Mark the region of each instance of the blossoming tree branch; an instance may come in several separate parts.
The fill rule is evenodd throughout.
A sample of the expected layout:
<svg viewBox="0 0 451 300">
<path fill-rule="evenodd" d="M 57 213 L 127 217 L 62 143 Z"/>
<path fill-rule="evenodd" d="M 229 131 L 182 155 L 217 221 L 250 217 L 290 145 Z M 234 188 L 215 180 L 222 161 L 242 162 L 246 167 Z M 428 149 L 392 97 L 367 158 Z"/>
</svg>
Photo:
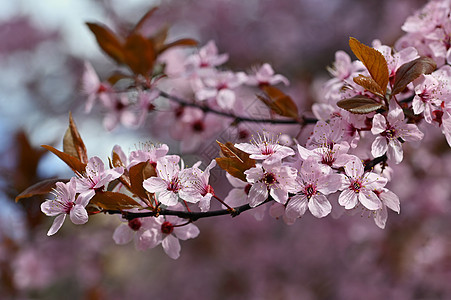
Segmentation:
<svg viewBox="0 0 451 300">
<path fill-rule="evenodd" d="M 234 217 L 245 211 L 253 213 L 258 220 L 262 218 L 268 205 L 270 214 L 292 224 L 308 211 L 319 219 L 331 214 L 333 201 L 346 210 L 360 208 L 370 213 L 378 227 L 385 228 L 389 209 L 400 213 L 400 198 L 386 187 L 389 181 L 397 182 L 390 166 L 404 162 L 404 149 L 419 143 L 425 135 L 417 126 L 437 126 L 451 146 L 451 86 L 450 9 L 448 1 L 433 1 L 407 19 L 402 28 L 406 32 L 393 48 L 375 40 L 370 47 L 351 37 L 348 45 L 358 60 L 353 61 L 347 53 L 338 50 L 331 72 L 332 78 L 324 85 L 324 97 L 311 108 L 315 118 L 299 113 L 296 103 L 278 86 L 290 84 L 286 77 L 276 73 L 268 63 L 247 72 L 229 70 L 223 67 L 229 55 L 220 53 L 212 40 L 195 51 L 196 42 L 190 38 L 167 42 L 167 27 L 150 36 L 142 34 L 141 28 L 156 10 L 151 10 L 124 36 L 119 36 L 102 23 L 87 23 L 103 52 L 122 69 L 113 72 L 106 81 L 101 81 L 90 64 L 86 63 L 83 81 L 87 113 L 96 105 L 105 109 L 104 126 L 109 131 L 120 125 L 137 129 L 146 122 L 163 126 L 179 141 L 183 152 L 195 152 L 201 143 L 226 130 L 231 131 L 239 142 L 217 142 L 217 157 L 208 162 L 199 162 L 187 167 L 181 156 L 172 153 L 167 145 L 147 143 L 127 154 L 116 144 L 108 161 L 89 155 L 71 114 L 61 151 L 47 145 L 42 146 L 56 155 L 75 172 L 70 180 L 52 179 L 36 184 L 17 196 L 17 200 L 51 192 L 55 196 L 41 204 L 41 211 L 55 219 L 47 234 L 52 236 L 60 229 L 68 215 L 73 224 L 83 224 L 99 213 L 120 214 L 124 222 L 112 233 L 116 244 L 125 244 L 133 240 L 138 249 L 145 250 L 161 244 L 167 254 L 174 259 L 180 257 L 180 241 L 197 237 L 200 229 L 193 223 L 201 218 L 228 215 Z M 227 172 L 222 182 L 228 181 L 232 187 L 225 198 L 221 198 L 210 183 L 211 170 L 219 167 Z M 299 133 L 294 135 L 273 130 L 252 131 L 243 124 L 277 125 L 294 126 Z M 265 105 L 266 115 L 258 117 L 247 109 L 253 105 Z M 312 133 L 304 144 L 298 134 L 306 127 L 312 128 Z M 210 210 L 212 200 L 219 202 L 223 209 Z"/>
</svg>

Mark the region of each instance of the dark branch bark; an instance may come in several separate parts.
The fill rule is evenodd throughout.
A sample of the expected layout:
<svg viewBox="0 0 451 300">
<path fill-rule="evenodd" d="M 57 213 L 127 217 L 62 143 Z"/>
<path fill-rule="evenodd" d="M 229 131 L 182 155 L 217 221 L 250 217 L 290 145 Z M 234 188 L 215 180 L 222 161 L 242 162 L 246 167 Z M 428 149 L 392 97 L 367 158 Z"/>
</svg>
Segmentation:
<svg viewBox="0 0 451 300">
<path fill-rule="evenodd" d="M 199 105 L 198 103 L 190 102 L 169 94 L 163 91 L 159 91 L 160 96 L 170 100 L 179 104 L 183 106 L 187 106 L 199 108 L 205 112 L 214 113 L 214 114 L 234 119 L 236 123 L 241 122 L 266 123 L 275 124 L 296 124 L 300 125 L 311 124 L 315 124 L 318 120 L 314 118 L 310 118 L 302 116 L 299 120 L 293 119 L 256 119 L 242 116 L 238 116 L 232 113 L 221 111 L 205 106 Z"/>
<path fill-rule="evenodd" d="M 256 207 L 252 207 L 248 204 L 234 208 L 233 211 L 228 209 L 220 210 L 205 212 L 197 212 L 177 211 L 165 209 L 162 209 L 158 211 L 134 212 L 123 211 L 117 210 L 105 210 L 102 212 L 110 214 L 121 214 L 125 219 L 130 220 L 137 218 L 148 217 L 155 217 L 161 215 L 171 215 L 190 220 L 191 221 L 195 221 L 202 218 L 212 217 L 224 215 L 231 215 L 233 218 L 239 215 L 243 212 L 251 209 Z M 269 198 L 259 205 L 257 207 L 266 203 L 267 203 L 273 200 Z"/>
</svg>

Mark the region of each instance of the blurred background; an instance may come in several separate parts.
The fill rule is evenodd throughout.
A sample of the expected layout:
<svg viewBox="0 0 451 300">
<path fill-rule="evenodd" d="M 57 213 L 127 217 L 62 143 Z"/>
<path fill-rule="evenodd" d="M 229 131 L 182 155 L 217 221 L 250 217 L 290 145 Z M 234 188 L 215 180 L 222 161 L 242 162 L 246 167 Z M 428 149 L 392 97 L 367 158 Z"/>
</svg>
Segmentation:
<svg viewBox="0 0 451 300">
<path fill-rule="evenodd" d="M 90 154 L 106 159 L 115 144 L 120 144 L 124 150 L 134 149 L 135 145 L 152 139 L 149 127 L 134 131 L 120 127 L 109 133 L 102 126 L 102 111 L 84 115 L 85 98 L 81 93 L 80 81 L 84 61 L 90 61 L 102 79 L 115 66 L 100 50 L 84 22 L 89 21 L 101 22 L 118 32 L 135 23 L 152 6 L 160 6 L 148 29 L 169 23 L 171 38 L 190 37 L 204 43 L 215 40 L 221 53 L 230 53 L 227 66 L 235 70 L 247 70 L 254 65 L 269 61 L 277 72 L 290 78 L 289 94 L 295 99 L 301 111 L 308 111 L 318 92 L 317 85 L 329 77 L 325 69 L 332 64 L 336 50 L 349 51 L 347 44 L 350 35 L 369 45 L 376 38 L 390 46 L 402 35 L 401 26 L 406 18 L 423 5 L 426 1 L 352 0 L 251 0 L 243 1 L 221 0 L 150 1 L 88 0 L 20 0 L 3 2 L 0 14 L 0 216 L 0 299 L 7 299 L 75 299 L 407 299 L 451 299 L 450 185 L 451 155 L 445 140 L 437 131 L 427 134 L 423 145 L 394 170 L 392 189 L 401 198 L 401 215 L 390 214 L 386 230 L 380 230 L 367 213 L 332 215 L 320 220 L 308 214 L 291 226 L 267 216 L 260 223 L 246 213 L 237 218 L 221 217 L 197 221 L 200 237 L 182 243 L 181 257 L 175 261 L 166 256 L 160 247 L 144 252 L 136 251 L 132 245 L 116 246 L 111 237 L 120 220 L 113 216 L 94 216 L 85 226 L 75 226 L 68 221 L 54 237 L 45 236 L 52 221 L 40 212 L 41 198 L 14 203 L 14 197 L 33 183 L 51 177 L 69 178 L 72 174 L 64 164 L 40 148 L 41 143 L 61 148 L 62 137 L 67 127 L 68 111 L 72 112 Z"/>
</svg>

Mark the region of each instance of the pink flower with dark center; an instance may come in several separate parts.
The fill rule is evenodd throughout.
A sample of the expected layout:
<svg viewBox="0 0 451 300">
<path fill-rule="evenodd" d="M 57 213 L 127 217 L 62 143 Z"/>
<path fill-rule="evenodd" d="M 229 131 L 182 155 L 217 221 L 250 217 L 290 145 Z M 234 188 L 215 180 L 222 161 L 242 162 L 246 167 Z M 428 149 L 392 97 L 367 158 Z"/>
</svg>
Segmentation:
<svg viewBox="0 0 451 300">
<path fill-rule="evenodd" d="M 192 196 L 193 191 L 187 188 L 184 184 L 184 176 L 189 177 L 189 172 L 186 170 L 180 170 L 179 162 L 180 158 L 177 156 L 166 156 L 157 160 L 157 165 L 156 169 L 158 177 L 150 177 L 143 182 L 143 186 L 149 193 L 158 193 L 157 199 L 163 204 L 167 206 L 175 206 L 178 202 L 178 196 L 179 196 L 189 202 L 196 203 L 201 200 Z"/>
<path fill-rule="evenodd" d="M 292 196 L 288 202 L 285 213 L 289 219 L 294 218 L 301 217 L 308 208 L 315 217 L 320 218 L 327 216 L 331 212 L 332 206 L 324 195 L 328 195 L 337 191 L 342 186 L 341 176 L 337 174 L 332 174 L 328 175 L 323 173 L 320 165 L 319 165 L 315 157 L 310 157 L 305 161 L 303 163 L 299 175 L 296 180 L 297 186 L 296 195 Z"/>
<path fill-rule="evenodd" d="M 259 134 L 257 139 L 255 138 L 249 143 L 241 143 L 235 144 L 235 147 L 249 154 L 251 159 L 265 160 L 266 163 L 272 163 L 280 161 L 284 158 L 291 155 L 295 154 L 294 150 L 289 147 L 281 145 L 279 143 L 278 137 L 268 132 L 264 131 L 262 135 Z"/>
<path fill-rule="evenodd" d="M 218 54 L 218 50 L 216 46 L 214 41 L 211 40 L 204 46 L 200 49 L 198 53 L 192 55 L 187 58 L 185 63 L 187 70 L 194 71 L 198 69 L 205 68 L 213 68 L 221 65 L 228 60 L 228 54 Z"/>
<path fill-rule="evenodd" d="M 249 203 L 252 208 L 262 203 L 267 199 L 269 194 L 275 201 L 285 204 L 288 198 L 288 191 L 291 191 L 295 189 L 296 169 L 287 166 L 283 166 L 279 163 L 275 163 L 269 164 L 264 162 L 263 165 L 259 164 L 255 167 L 245 171 L 247 181 L 253 184 L 249 191 Z"/>
<path fill-rule="evenodd" d="M 127 167 L 129 170 L 133 166 L 138 164 L 142 162 L 149 162 L 153 167 L 157 167 L 157 160 L 165 156 L 169 150 L 169 147 L 165 144 L 161 144 L 157 145 L 150 143 L 144 143 L 139 146 L 140 149 L 130 152 L 130 163 Z"/>
<path fill-rule="evenodd" d="M 338 168 L 343 166 L 346 162 L 350 160 L 352 156 L 347 153 L 349 149 L 349 145 L 345 142 L 341 142 L 340 144 L 334 144 L 332 148 L 326 147 L 322 147 L 316 148 L 309 150 L 305 148 L 298 144 L 298 151 L 302 159 L 306 160 L 310 157 L 314 158 L 322 167 L 323 172 L 328 173 L 332 172 L 332 168 Z"/>
<path fill-rule="evenodd" d="M 76 190 L 81 196 L 85 197 L 89 200 L 94 196 L 96 190 L 101 190 L 110 182 L 118 178 L 122 175 L 124 170 L 121 166 L 113 169 L 105 170 L 103 161 L 98 157 L 94 157 L 90 158 L 86 167 L 84 174 L 78 174 L 78 178 L 76 179 L 77 185 Z"/>
<path fill-rule="evenodd" d="M 415 124 L 404 124 L 404 115 L 402 109 L 393 101 L 386 119 L 382 114 L 376 114 L 374 117 L 371 131 L 374 135 L 378 135 L 372 145 L 372 149 L 371 150 L 373 157 L 379 157 L 387 152 L 387 155 L 390 160 L 394 160 L 397 164 L 401 162 L 403 158 L 403 153 L 401 141 L 412 142 L 421 140 L 424 135 Z"/>
<path fill-rule="evenodd" d="M 76 178 L 72 178 L 68 183 L 56 182 L 56 188 L 53 192 L 55 199 L 46 201 L 41 204 L 41 211 L 48 216 L 56 216 L 52 225 L 47 234 L 49 236 L 55 234 L 61 227 L 67 215 L 69 215 L 71 220 L 74 224 L 85 224 L 88 220 L 88 215 L 85 208 L 91 199 L 81 194 L 76 197 Z"/>
<path fill-rule="evenodd" d="M 373 172 L 365 172 L 362 162 L 356 157 L 344 165 L 345 175 L 342 175 L 342 185 L 340 190 L 343 190 L 338 199 L 339 204 L 345 207 L 345 209 L 352 209 L 360 202 L 365 207 L 370 210 L 376 210 L 381 208 L 382 204 L 380 200 L 374 192 L 374 190 L 381 189 L 384 187 L 388 180 L 385 178 Z"/>
<path fill-rule="evenodd" d="M 198 228 L 194 224 L 185 222 L 186 221 L 175 216 L 161 216 L 154 218 L 157 228 L 151 232 L 155 235 L 155 240 L 157 244 L 161 243 L 164 250 L 167 255 L 173 259 L 177 259 L 180 255 L 181 248 L 180 244 L 179 239 L 184 240 L 190 239 L 194 238 L 198 236 L 200 232 Z"/>
<path fill-rule="evenodd" d="M 213 187 L 209 184 L 210 170 L 216 166 L 216 161 L 212 160 L 205 170 L 205 171 L 200 170 L 198 166 L 200 162 L 196 164 L 191 168 L 184 170 L 183 184 L 188 192 L 188 189 L 190 192 L 184 194 L 182 199 L 189 202 L 194 203 L 199 202 L 199 206 L 202 212 L 208 211 L 210 207 L 210 202 L 211 198 L 215 195 Z"/>
<path fill-rule="evenodd" d="M 289 81 L 288 80 L 285 76 L 278 74 L 276 74 L 270 64 L 266 63 L 259 68 L 256 68 L 251 75 L 248 75 L 248 80 L 247 78 L 246 84 L 254 86 L 261 85 L 275 85 L 279 83 L 284 83 L 285 85 L 289 85 Z"/>
<path fill-rule="evenodd" d="M 113 239 L 116 244 L 122 245 L 127 244 L 134 239 L 135 248 L 142 251 L 154 247 L 159 244 L 156 238 L 155 230 L 158 226 L 154 217 L 147 217 L 145 218 L 138 218 L 127 221 L 118 226 L 115 230 L 113 234 Z"/>
</svg>

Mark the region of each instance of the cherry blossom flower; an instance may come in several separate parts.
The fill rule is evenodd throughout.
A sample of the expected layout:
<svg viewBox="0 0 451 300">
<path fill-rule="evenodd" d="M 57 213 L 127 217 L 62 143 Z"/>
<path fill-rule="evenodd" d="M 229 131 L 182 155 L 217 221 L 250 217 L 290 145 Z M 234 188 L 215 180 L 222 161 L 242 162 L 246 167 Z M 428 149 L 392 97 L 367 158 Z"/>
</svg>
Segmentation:
<svg viewBox="0 0 451 300">
<path fill-rule="evenodd" d="M 223 109 L 232 109 L 236 100 L 235 89 L 244 83 L 247 78 L 246 74 L 242 72 L 235 73 L 230 71 L 225 71 L 223 72 L 217 72 L 207 77 L 193 81 L 193 85 L 195 93 L 196 99 L 202 101 L 211 99 L 215 99 L 217 104 Z"/>
<path fill-rule="evenodd" d="M 245 171 L 244 173 L 248 182 L 252 183 L 252 186 L 249 191 L 249 203 L 252 208 L 264 202 L 268 198 L 268 194 L 276 201 L 280 203 L 285 204 L 288 198 L 288 191 L 294 190 L 296 175 L 296 169 L 286 166 L 282 166 L 281 163 L 275 163 L 269 164 L 265 162 L 262 164 L 257 164 L 255 167 Z"/>
<path fill-rule="evenodd" d="M 166 157 L 158 159 L 156 169 L 158 177 L 150 177 L 143 182 L 143 187 L 149 192 L 154 193 L 158 193 L 157 199 L 163 204 L 167 206 L 175 206 L 178 202 L 178 196 L 189 202 L 196 203 L 201 199 L 197 197 L 193 197 L 194 191 L 187 189 L 182 178 L 185 176 L 189 178 L 190 176 L 188 169 L 180 170 L 179 162 L 180 158 L 177 156 L 166 156 Z"/>
<path fill-rule="evenodd" d="M 378 157 L 387 152 L 387 155 L 390 160 L 394 160 L 397 164 L 401 162 L 403 158 L 403 154 L 402 145 L 400 139 L 404 141 L 411 142 L 418 141 L 422 139 L 424 135 L 415 124 L 404 124 L 404 115 L 402 109 L 393 101 L 386 119 L 382 114 L 376 114 L 373 118 L 373 123 L 371 131 L 374 135 L 378 135 L 372 145 L 371 154 L 372 152 L 373 157 Z"/>
<path fill-rule="evenodd" d="M 296 181 L 298 185 L 296 195 L 291 197 L 287 204 L 285 214 L 290 218 L 294 218 L 301 217 L 308 208 L 315 217 L 320 218 L 327 216 L 331 211 L 332 207 L 325 195 L 328 195 L 337 191 L 341 187 L 342 183 L 341 176 L 338 174 L 325 175 L 322 170 L 315 157 L 309 157 L 303 163 Z"/>
<path fill-rule="evenodd" d="M 88 97 L 86 102 L 85 111 L 87 114 L 91 111 L 93 106 L 96 99 L 100 99 L 103 104 L 107 103 L 111 101 L 112 93 L 113 92 L 112 87 L 107 83 L 101 83 L 92 65 L 88 62 L 85 62 L 84 67 L 84 72 L 82 76 L 82 92 Z"/>
<path fill-rule="evenodd" d="M 210 40 L 207 44 L 200 49 L 198 53 L 192 55 L 187 58 L 185 63 L 187 70 L 196 70 L 200 68 L 211 68 L 219 66 L 226 62 L 228 59 L 228 54 L 218 54 L 218 50 L 214 41 Z"/>
<path fill-rule="evenodd" d="M 248 196 L 250 189 L 252 185 L 233 176 L 226 172 L 226 177 L 230 183 L 233 187 L 228 193 L 228 194 L 224 200 L 225 203 L 232 207 L 237 207 L 242 205 L 249 204 Z M 262 205 L 253 209 L 248 211 L 248 213 L 253 215 L 257 221 L 261 221 L 263 218 L 267 207 Z M 224 210 L 227 207 L 223 206 Z"/>
<path fill-rule="evenodd" d="M 55 234 L 61 227 L 67 215 L 69 215 L 71 220 L 74 224 L 85 224 L 88 220 L 88 215 L 85 208 L 91 199 L 81 194 L 76 197 L 76 185 L 77 183 L 75 178 L 72 178 L 68 183 L 56 182 L 56 189 L 52 192 L 55 196 L 55 200 L 47 200 L 41 204 L 41 211 L 48 216 L 56 216 L 52 225 L 47 234 L 49 236 Z"/>
<path fill-rule="evenodd" d="M 302 159 L 306 160 L 310 157 L 314 158 L 322 167 L 323 172 L 329 173 L 332 172 L 332 168 L 337 168 L 341 167 L 353 157 L 347 153 L 350 148 L 348 142 L 343 142 L 332 145 L 332 148 L 328 147 L 320 147 L 309 150 L 298 144 L 298 151 Z"/>
<path fill-rule="evenodd" d="M 256 140 L 254 137 L 251 143 L 241 143 L 235 144 L 235 147 L 249 154 L 251 159 L 265 160 L 266 163 L 272 163 L 277 162 L 288 156 L 295 154 L 294 150 L 289 147 L 280 145 L 278 137 L 268 132 L 264 131 L 262 135 L 258 134 L 258 138 Z"/>
<path fill-rule="evenodd" d="M 76 192 L 89 200 L 94 196 L 96 191 L 103 188 L 110 182 L 118 178 L 122 175 L 124 171 L 123 167 L 119 167 L 112 169 L 105 170 L 103 161 L 99 157 L 95 156 L 90 158 L 86 167 L 84 174 L 78 174 L 78 178 L 76 180 L 77 184 L 76 188 Z"/>
<path fill-rule="evenodd" d="M 208 211 L 210 207 L 210 202 L 211 198 L 215 195 L 213 187 L 209 184 L 210 170 L 216 166 L 216 161 L 212 160 L 211 162 L 204 171 L 200 170 L 198 166 L 200 162 L 196 164 L 191 168 L 185 170 L 185 174 L 192 174 L 183 177 L 183 183 L 186 189 L 191 191 L 185 195 L 183 199 L 188 202 L 195 203 L 199 202 L 199 206 L 202 212 Z"/>
<path fill-rule="evenodd" d="M 249 75 L 247 79 L 246 84 L 253 86 L 262 85 L 275 85 L 279 83 L 284 83 L 285 85 L 289 85 L 289 81 L 288 80 L 285 76 L 278 74 L 276 74 L 270 64 L 266 63 L 259 68 L 254 70 L 253 74 Z"/>
<path fill-rule="evenodd" d="M 320 147 L 328 147 L 332 148 L 335 143 L 341 142 L 344 133 L 344 129 L 342 126 L 342 121 L 336 118 L 333 118 L 330 123 L 323 121 L 319 121 L 314 125 L 313 133 L 308 139 L 306 146 L 309 149 Z"/>
<path fill-rule="evenodd" d="M 156 232 L 158 225 L 153 217 L 147 217 L 145 218 L 138 218 L 130 220 L 123 220 L 127 222 L 119 225 L 115 230 L 113 234 L 113 239 L 115 243 L 120 245 L 127 244 L 132 240 L 134 240 L 135 247 L 139 250 L 143 251 L 144 250 L 155 247 L 159 242 L 156 238 L 157 236 Z"/>
<path fill-rule="evenodd" d="M 149 162 L 152 166 L 156 167 L 158 159 L 163 157 L 169 152 L 169 147 L 165 144 L 161 144 L 157 145 L 150 143 L 145 143 L 140 145 L 141 149 L 130 152 L 130 163 L 128 166 L 128 170 L 133 166 L 143 162 Z"/>
<path fill-rule="evenodd" d="M 382 206 L 381 200 L 377 196 L 374 190 L 382 189 L 388 181 L 387 179 L 373 172 L 365 172 L 362 162 L 356 157 L 344 166 L 346 176 L 342 174 L 342 186 L 339 190 L 343 190 L 339 197 L 338 201 L 340 205 L 344 206 L 345 209 L 352 209 L 360 202 L 365 207 L 370 210 L 376 210 L 381 208 Z"/>
<path fill-rule="evenodd" d="M 389 46 L 384 45 L 378 40 L 374 40 L 372 44 L 375 49 L 382 53 L 387 63 L 389 73 L 389 77 L 393 77 L 400 66 L 415 59 L 419 57 L 417 50 L 413 47 L 408 47 L 401 50 L 397 52 L 393 53 L 393 48 Z"/>
<path fill-rule="evenodd" d="M 161 244 L 165 252 L 169 257 L 173 259 L 177 259 L 180 255 L 181 246 L 179 240 L 185 240 L 195 238 L 199 235 L 200 231 L 196 225 L 190 223 L 186 224 L 186 221 L 175 216 L 160 216 L 155 219 L 155 223 L 160 227 L 155 230 L 151 232 L 155 235 L 154 239 L 157 244 Z"/>
<path fill-rule="evenodd" d="M 400 201 L 397 195 L 392 192 L 386 188 L 383 188 L 379 190 L 375 190 L 376 195 L 378 196 L 381 201 L 382 205 L 380 209 L 376 210 L 374 214 L 374 220 L 376 224 L 379 228 L 384 229 L 385 227 L 388 216 L 387 207 L 399 214 L 400 212 Z"/>
<path fill-rule="evenodd" d="M 415 96 L 412 103 L 412 107 L 415 114 L 423 113 L 425 121 L 431 124 L 434 118 L 433 115 L 433 111 L 439 109 L 443 101 L 447 102 L 451 100 L 451 84 L 450 80 L 451 74 L 451 67 L 447 65 L 429 75 L 421 75 L 418 79 L 414 81 L 415 87 Z"/>
<path fill-rule="evenodd" d="M 138 124 L 137 117 L 132 111 L 130 102 L 126 94 L 121 94 L 114 97 L 110 97 L 104 102 L 107 112 L 103 120 L 103 124 L 106 130 L 111 131 L 119 124 L 129 128 L 136 128 Z"/>
</svg>

